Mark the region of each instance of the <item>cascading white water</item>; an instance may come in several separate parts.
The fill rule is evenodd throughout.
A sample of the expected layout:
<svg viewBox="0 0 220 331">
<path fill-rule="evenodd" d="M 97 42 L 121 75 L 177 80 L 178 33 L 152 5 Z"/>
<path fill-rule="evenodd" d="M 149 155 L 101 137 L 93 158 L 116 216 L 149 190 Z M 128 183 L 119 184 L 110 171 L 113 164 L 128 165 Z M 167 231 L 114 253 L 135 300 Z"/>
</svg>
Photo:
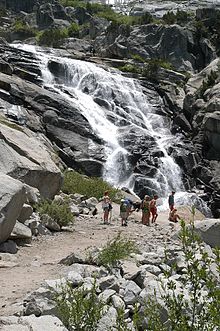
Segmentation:
<svg viewBox="0 0 220 331">
<path fill-rule="evenodd" d="M 14 45 L 14 46 L 36 54 L 40 61 L 41 65 L 42 77 L 44 81 L 44 85 L 54 91 L 77 107 L 88 121 L 94 131 L 105 143 L 105 152 L 107 160 L 105 164 L 103 176 L 104 179 L 117 187 L 125 186 L 132 190 L 134 181 L 133 174 L 127 157 L 129 153 L 121 143 L 121 128 L 135 130 L 142 137 L 148 136 L 152 137 L 158 149 L 161 153 L 162 157 L 159 158 L 157 174 L 153 177 L 148 177 L 148 181 L 154 189 L 160 196 L 166 197 L 172 189 L 180 192 L 184 190 L 181 178 L 181 171 L 179 167 L 168 154 L 167 150 L 172 144 L 174 138 L 170 132 L 168 125 L 165 124 L 162 117 L 156 114 L 153 107 L 149 104 L 147 96 L 143 92 L 143 88 L 136 80 L 122 76 L 119 71 L 108 71 L 92 63 L 66 58 L 59 59 L 52 54 L 48 55 L 37 49 L 33 46 L 25 45 Z M 48 68 L 48 62 L 53 59 L 56 62 L 61 63 L 65 70 L 65 77 L 59 77 L 58 83 Z M 105 101 L 103 105 L 96 103 L 97 99 Z M 175 141 L 179 138 L 175 136 Z"/>
</svg>

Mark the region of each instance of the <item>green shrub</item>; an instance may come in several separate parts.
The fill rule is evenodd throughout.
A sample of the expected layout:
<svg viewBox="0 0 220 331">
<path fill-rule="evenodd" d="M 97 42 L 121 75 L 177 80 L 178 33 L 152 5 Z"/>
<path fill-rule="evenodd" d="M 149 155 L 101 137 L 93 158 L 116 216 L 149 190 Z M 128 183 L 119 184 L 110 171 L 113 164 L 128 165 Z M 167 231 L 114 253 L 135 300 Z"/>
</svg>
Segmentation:
<svg viewBox="0 0 220 331">
<path fill-rule="evenodd" d="M 180 10 L 177 10 L 176 16 L 176 20 L 178 24 L 183 24 L 188 22 L 190 17 L 190 14 L 188 12 Z"/>
<path fill-rule="evenodd" d="M 133 64 L 125 64 L 125 65 L 118 68 L 120 70 L 124 72 L 137 73 L 141 73 L 141 69 L 137 68 L 139 67 Z"/>
<path fill-rule="evenodd" d="M 135 55 L 131 55 L 131 58 L 136 61 L 139 62 L 140 62 L 144 63 L 145 61 L 146 60 L 139 55 L 137 54 L 133 54 Z"/>
<path fill-rule="evenodd" d="M 149 12 L 145 12 L 143 15 L 137 18 L 135 16 L 136 20 L 136 24 L 142 25 L 147 24 L 149 24 L 153 22 L 154 21 L 153 17 Z"/>
<path fill-rule="evenodd" d="M 78 24 L 73 22 L 69 28 L 68 26 L 68 30 L 67 32 L 69 37 L 78 37 L 79 35 L 79 33 L 80 29 Z"/>
<path fill-rule="evenodd" d="M 101 251 L 98 256 L 98 260 L 99 264 L 109 268 L 113 268 L 119 266 L 119 264 L 120 260 L 125 259 L 126 259 L 131 256 L 132 253 L 137 253 L 138 251 L 137 247 L 134 242 L 128 239 L 124 238 L 121 237 L 121 233 L 117 233 L 119 234 L 114 238 L 113 239 L 108 241 Z"/>
<path fill-rule="evenodd" d="M 16 20 L 12 26 L 11 30 L 14 32 L 22 33 L 27 37 L 32 37 L 36 36 L 36 29 L 35 29 L 31 27 L 25 22 L 23 20 L 17 19 L 19 20 Z"/>
<path fill-rule="evenodd" d="M 218 78 L 219 75 L 218 72 L 211 70 L 211 71 L 206 80 L 203 81 L 202 85 L 198 91 L 197 94 L 199 98 L 203 98 L 204 96 L 204 92 L 205 94 L 206 90 L 214 86 L 217 78 Z"/>
<path fill-rule="evenodd" d="M 60 0 L 61 4 L 65 7 L 72 7 L 76 8 L 77 7 L 81 7 L 85 8 L 86 6 L 86 2 L 82 0 L 83 1 L 79 0 Z"/>
<path fill-rule="evenodd" d="M 85 331 L 95 331 L 97 327 L 99 321 L 104 313 L 104 308 L 105 304 L 97 298 L 96 289 L 96 284 L 94 283 L 92 288 L 89 292 L 81 286 L 81 287 L 74 289 L 72 288 L 71 283 L 61 287 L 61 291 L 57 294 L 55 299 L 59 316 L 62 321 L 66 327 L 70 330 Z"/>
<path fill-rule="evenodd" d="M 121 197 L 118 190 L 114 188 L 100 178 L 91 178 L 83 175 L 75 171 L 68 171 L 64 172 L 64 181 L 62 189 L 63 192 L 67 194 L 71 194 L 78 193 L 85 195 L 89 197 L 95 197 L 98 199 L 102 198 L 105 191 L 108 191 L 109 193 L 110 198 L 114 201 L 118 201 Z"/>
<path fill-rule="evenodd" d="M 62 41 L 63 40 L 68 37 L 68 29 L 66 28 L 62 28 L 64 29 L 52 29 L 44 30 L 43 32 L 39 32 L 37 36 L 37 40 L 39 44 L 39 45 L 50 46 L 55 46 L 55 47 L 60 45 Z"/>
<path fill-rule="evenodd" d="M 60 227 L 65 226 L 70 224 L 74 222 L 74 217 L 71 212 L 68 202 L 62 202 L 46 200 L 42 200 L 39 204 L 36 205 L 36 209 L 39 213 L 41 215 L 45 214 L 49 215 L 52 219 L 58 223 Z"/>
<path fill-rule="evenodd" d="M 146 60 L 146 65 L 144 69 L 143 70 L 143 76 L 147 77 L 147 78 L 155 80 L 156 79 L 156 75 L 159 69 L 159 68 L 163 68 L 168 70 L 172 70 L 173 69 L 172 64 L 167 61 L 163 59 L 149 59 L 151 60 Z"/>
<path fill-rule="evenodd" d="M 165 23 L 166 24 L 172 25 L 173 24 L 176 22 L 176 15 L 171 11 L 172 12 L 168 11 L 167 13 L 163 15 L 162 19 Z"/>
<path fill-rule="evenodd" d="M 193 221 L 190 227 L 187 227 L 183 220 L 181 223 L 181 234 L 180 234 L 185 261 L 186 269 L 183 275 L 179 280 L 180 288 L 176 292 L 176 284 L 169 277 L 178 270 L 174 264 L 169 272 L 165 273 L 168 282 L 164 288 L 165 292 L 162 296 L 168 313 L 168 325 L 163 324 L 160 319 L 159 309 L 159 305 L 156 299 L 154 301 L 154 308 L 147 309 L 147 316 L 149 323 L 148 330 L 155 331 L 159 329 L 167 331 L 171 330 L 174 331 L 200 331 L 204 330 L 209 331 L 217 330 L 220 325 L 220 289 L 217 277 L 212 272 L 214 264 L 216 265 L 216 272 L 220 274 L 220 249 L 213 250 L 214 256 L 209 256 L 200 239 L 195 230 Z M 185 289 L 188 289 L 189 295 L 185 298 L 183 294 Z M 152 306 L 152 299 L 150 303 Z"/>
</svg>

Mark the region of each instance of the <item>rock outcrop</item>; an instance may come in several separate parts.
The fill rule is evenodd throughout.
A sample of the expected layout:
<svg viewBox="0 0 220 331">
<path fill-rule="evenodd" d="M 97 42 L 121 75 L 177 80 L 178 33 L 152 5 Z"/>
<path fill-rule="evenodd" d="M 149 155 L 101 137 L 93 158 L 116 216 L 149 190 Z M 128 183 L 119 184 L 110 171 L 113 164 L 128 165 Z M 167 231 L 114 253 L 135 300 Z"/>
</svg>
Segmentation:
<svg viewBox="0 0 220 331">
<path fill-rule="evenodd" d="M 24 202 L 26 202 L 26 191 L 24 185 L 19 181 L 8 176 L 4 174 L 0 173 L 1 186 L 0 187 L 0 243 L 6 241 L 11 233 L 15 225 L 17 219 L 22 209 Z"/>
</svg>

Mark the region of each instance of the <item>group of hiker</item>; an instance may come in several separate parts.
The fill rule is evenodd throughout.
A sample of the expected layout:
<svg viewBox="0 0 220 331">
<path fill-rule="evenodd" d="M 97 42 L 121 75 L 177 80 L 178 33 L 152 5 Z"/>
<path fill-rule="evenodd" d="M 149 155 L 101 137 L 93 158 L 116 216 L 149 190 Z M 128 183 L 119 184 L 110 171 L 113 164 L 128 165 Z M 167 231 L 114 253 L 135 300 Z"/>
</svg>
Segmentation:
<svg viewBox="0 0 220 331">
<path fill-rule="evenodd" d="M 152 198 L 146 194 L 141 202 L 133 202 L 130 198 L 125 198 L 121 199 L 120 206 L 120 210 L 121 226 L 127 226 L 127 221 L 129 216 L 133 211 L 137 211 L 142 210 L 142 216 L 141 221 L 143 225 L 148 225 L 149 227 L 150 223 L 154 224 L 158 216 L 157 209 L 157 203 L 158 195 L 154 194 Z M 111 213 L 112 207 L 112 203 L 107 190 L 105 191 L 102 199 L 103 217 L 104 224 L 109 224 L 109 216 Z M 172 191 L 168 198 L 169 210 L 169 215 L 168 220 L 172 222 L 177 222 L 180 218 L 178 214 L 177 215 L 177 210 L 174 206 L 174 196 L 176 192 Z"/>
</svg>

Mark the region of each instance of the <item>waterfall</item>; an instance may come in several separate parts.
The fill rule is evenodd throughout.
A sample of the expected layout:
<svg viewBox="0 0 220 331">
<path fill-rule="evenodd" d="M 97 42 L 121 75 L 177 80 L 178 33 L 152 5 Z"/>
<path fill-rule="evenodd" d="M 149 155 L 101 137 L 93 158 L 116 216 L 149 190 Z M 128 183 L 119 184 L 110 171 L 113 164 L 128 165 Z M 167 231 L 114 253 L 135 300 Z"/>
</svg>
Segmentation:
<svg viewBox="0 0 220 331">
<path fill-rule="evenodd" d="M 89 62 L 62 57 L 62 60 L 54 54 L 45 53 L 34 46 L 20 44 L 12 46 L 34 53 L 40 61 L 43 82 L 44 86 L 57 93 L 63 98 L 67 100 L 77 107 L 89 123 L 95 134 L 104 141 L 104 146 L 106 158 L 103 174 L 104 179 L 116 187 L 128 187 L 131 191 L 134 189 L 135 177 L 136 175 L 129 161 L 130 150 L 135 142 L 130 142 L 130 146 L 128 149 L 125 142 L 127 134 L 131 135 L 135 132 L 139 139 L 144 141 L 148 139 L 153 142 L 147 145 L 147 152 L 152 149 L 152 152 L 159 152 L 158 157 L 154 157 L 154 163 L 157 159 L 157 167 L 156 172 L 153 176 L 147 175 L 143 176 L 144 180 L 147 180 L 148 185 L 152 188 L 152 192 L 157 192 L 160 197 L 167 197 L 170 191 L 183 192 L 184 188 L 181 177 L 181 170 L 172 157 L 168 153 L 169 148 L 173 146 L 174 136 L 170 133 L 169 124 L 162 117 L 156 113 L 154 105 L 150 104 L 148 97 L 144 92 L 143 88 L 137 80 L 125 77 L 116 69 L 106 69 Z M 49 61 L 54 61 L 62 66 L 64 74 L 58 77 L 53 76 L 48 67 Z M 181 138 L 175 135 L 175 141 L 181 143 Z M 184 192 L 184 198 L 188 194 Z M 93 149 L 92 141 L 90 148 Z M 186 202 L 186 197 L 182 201 Z"/>
</svg>

